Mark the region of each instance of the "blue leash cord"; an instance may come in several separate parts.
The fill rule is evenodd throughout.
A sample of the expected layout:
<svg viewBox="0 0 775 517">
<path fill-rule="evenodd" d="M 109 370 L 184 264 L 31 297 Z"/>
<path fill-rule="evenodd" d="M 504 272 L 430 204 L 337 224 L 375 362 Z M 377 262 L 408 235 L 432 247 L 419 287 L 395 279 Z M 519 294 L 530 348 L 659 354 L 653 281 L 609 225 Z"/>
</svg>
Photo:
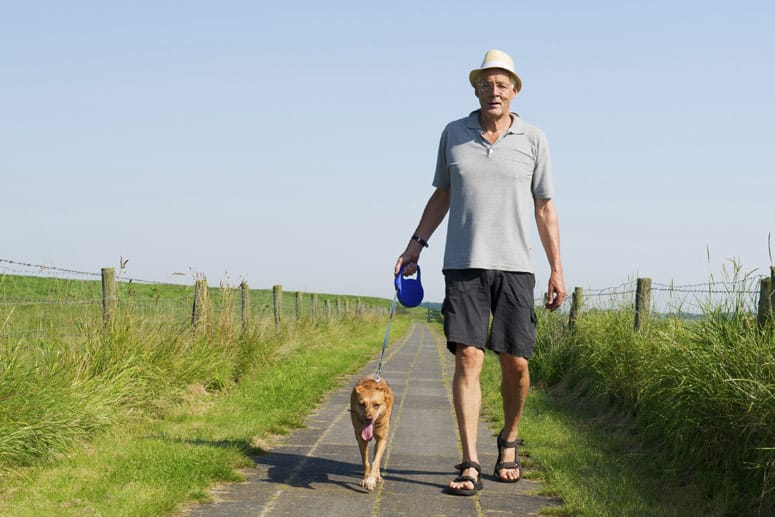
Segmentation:
<svg viewBox="0 0 775 517">
<path fill-rule="evenodd" d="M 385 336 L 383 342 L 382 350 L 377 370 L 375 376 L 375 381 L 378 382 L 380 381 L 380 376 L 385 352 L 388 341 L 392 319 L 395 309 L 398 295 L 398 291 L 396 291 L 392 303 L 390 311 L 389 319 Z"/>
</svg>

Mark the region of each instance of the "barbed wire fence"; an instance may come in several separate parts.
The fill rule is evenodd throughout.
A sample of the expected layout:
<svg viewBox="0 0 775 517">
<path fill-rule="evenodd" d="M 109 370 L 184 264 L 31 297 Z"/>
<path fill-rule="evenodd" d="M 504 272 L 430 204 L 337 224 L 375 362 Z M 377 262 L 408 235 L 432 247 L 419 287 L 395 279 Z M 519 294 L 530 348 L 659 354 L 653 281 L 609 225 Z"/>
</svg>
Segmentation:
<svg viewBox="0 0 775 517">
<path fill-rule="evenodd" d="M 573 324 L 574 319 L 581 313 L 590 311 L 621 310 L 633 310 L 635 315 L 634 326 L 639 329 L 641 319 L 646 315 L 661 317 L 672 316 L 684 319 L 698 319 L 712 311 L 716 311 L 728 314 L 748 314 L 757 320 L 760 325 L 773 320 L 773 306 L 775 306 L 775 267 L 770 267 L 770 275 L 740 274 L 736 270 L 730 279 L 718 280 L 711 278 L 708 282 L 678 285 L 674 282 L 666 283 L 655 283 L 649 278 L 637 278 L 617 286 L 598 289 L 587 289 L 576 287 L 565 300 L 562 309 L 569 311 L 569 325 Z"/>
<path fill-rule="evenodd" d="M 656 312 L 671 314 L 700 314 L 709 306 L 716 306 L 725 304 L 730 298 L 739 299 L 745 301 L 746 305 L 755 304 L 759 291 L 749 286 L 750 282 L 736 281 L 714 281 L 709 283 L 678 285 L 671 283 L 653 283 L 651 287 L 652 298 L 652 306 Z M 637 292 L 637 278 L 631 282 L 608 288 L 584 290 L 585 307 L 600 309 L 615 308 L 634 304 L 635 296 Z"/>
<path fill-rule="evenodd" d="M 191 285 L 162 283 L 129 277 L 123 269 L 104 268 L 101 273 L 81 271 L 0 258 L 0 339 L 55 335 L 60 337 L 80 335 L 90 327 L 105 323 L 105 297 L 103 282 L 106 269 L 113 270 L 114 280 L 119 287 L 115 302 L 120 310 L 132 312 L 135 321 L 144 325 L 162 325 L 171 321 L 182 325 L 193 323 L 203 316 L 197 313 L 197 286 L 206 289 L 210 313 L 227 313 L 235 319 L 241 319 L 244 327 L 247 319 L 272 320 L 277 327 L 283 319 L 301 318 L 304 313 L 313 319 L 333 319 L 364 311 L 380 312 L 381 309 L 362 305 L 357 298 L 351 307 L 351 297 L 329 296 L 320 306 L 317 295 L 303 296 L 302 293 L 295 293 L 295 300 L 284 304 L 281 286 L 273 286 L 271 297 L 255 297 L 247 301 L 248 285 L 243 281 L 236 287 L 223 280 L 218 288 L 208 287 L 201 275 L 192 274 L 194 289 Z M 615 286 L 593 289 L 576 287 L 569 295 L 560 310 L 570 313 L 570 321 L 581 313 L 594 310 L 633 310 L 636 315 L 635 327 L 643 314 L 666 315 L 695 320 L 712 309 L 755 314 L 760 323 L 773 317 L 775 268 L 771 267 L 770 275 L 740 274 L 737 270 L 724 280 L 711 279 L 700 284 L 652 283 L 651 278 L 637 278 Z M 158 294 L 164 285 L 165 295 Z"/>
<path fill-rule="evenodd" d="M 4 259 L 0 259 L 0 340 L 19 340 L 78 337 L 90 330 L 97 330 L 104 326 L 114 310 L 122 314 L 131 314 L 133 325 L 154 326 L 167 325 L 198 326 L 206 319 L 213 324 L 256 325 L 265 325 L 268 321 L 278 328 L 282 322 L 304 320 L 327 321 L 371 313 L 386 312 L 386 308 L 362 303 L 359 297 L 294 293 L 283 293 L 282 286 L 276 285 L 270 290 L 254 291 L 251 297 L 249 286 L 243 281 L 234 287 L 228 280 L 221 281 L 218 287 L 209 287 L 203 275 L 192 274 L 193 285 L 164 283 L 129 277 L 123 269 L 104 268 L 98 273 Z M 116 289 L 106 294 L 106 274 L 108 289 Z"/>
</svg>

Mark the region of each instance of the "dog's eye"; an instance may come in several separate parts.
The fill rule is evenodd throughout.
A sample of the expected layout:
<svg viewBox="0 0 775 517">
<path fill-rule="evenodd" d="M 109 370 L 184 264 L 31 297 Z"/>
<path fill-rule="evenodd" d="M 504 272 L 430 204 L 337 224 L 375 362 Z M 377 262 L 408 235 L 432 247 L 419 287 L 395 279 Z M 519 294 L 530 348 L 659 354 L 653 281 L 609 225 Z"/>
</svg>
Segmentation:
<svg viewBox="0 0 775 517">
<path fill-rule="evenodd" d="M 376 408 L 378 408 L 382 405 L 380 404 L 376 403 L 378 404 L 374 404 L 375 409 Z"/>
</svg>

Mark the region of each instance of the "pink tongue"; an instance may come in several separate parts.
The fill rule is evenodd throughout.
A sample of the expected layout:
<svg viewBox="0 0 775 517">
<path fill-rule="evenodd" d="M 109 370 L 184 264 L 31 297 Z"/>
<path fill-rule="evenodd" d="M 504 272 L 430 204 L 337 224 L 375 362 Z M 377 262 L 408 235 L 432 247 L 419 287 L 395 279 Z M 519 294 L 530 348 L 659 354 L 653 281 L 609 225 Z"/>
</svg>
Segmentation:
<svg viewBox="0 0 775 517">
<path fill-rule="evenodd" d="M 364 427 L 362 431 L 361 436 L 364 440 L 369 441 L 373 438 L 373 424 L 370 424 L 365 427 Z"/>
</svg>

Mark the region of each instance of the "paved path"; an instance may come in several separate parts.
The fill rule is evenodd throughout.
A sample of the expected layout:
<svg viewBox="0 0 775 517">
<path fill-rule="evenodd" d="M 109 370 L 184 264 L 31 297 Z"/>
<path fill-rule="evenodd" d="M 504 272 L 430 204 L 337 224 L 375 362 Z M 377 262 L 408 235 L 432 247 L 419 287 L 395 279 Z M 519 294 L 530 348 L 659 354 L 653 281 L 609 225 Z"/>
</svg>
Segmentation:
<svg viewBox="0 0 775 517">
<path fill-rule="evenodd" d="M 484 489 L 475 498 L 447 495 L 443 490 L 455 473 L 453 467 L 461 457 L 449 387 L 454 367 L 453 356 L 446 351 L 441 338 L 423 324 L 417 324 L 405 340 L 390 345 L 383 366 L 382 374 L 394 390 L 395 399 L 390 438 L 382 469 L 384 481 L 372 494 L 359 486 L 361 472 L 360 459 L 348 412 L 350 390 L 357 378 L 375 371 L 378 357 L 346 386 L 330 395 L 314 415 L 308 418 L 305 428 L 292 433 L 268 454 L 255 457 L 256 467 L 247 471 L 247 480 L 242 483 L 223 485 L 212 492 L 216 502 L 197 505 L 184 512 L 187 517 L 212 516 L 226 517 L 249 516 L 336 516 L 483 516 L 536 515 L 540 508 L 557 504 L 557 500 L 531 495 L 540 485 L 525 479 L 516 484 L 498 483 L 491 475 L 497 454 L 493 433 L 481 422 L 479 433 L 480 460 L 483 470 Z"/>
</svg>

